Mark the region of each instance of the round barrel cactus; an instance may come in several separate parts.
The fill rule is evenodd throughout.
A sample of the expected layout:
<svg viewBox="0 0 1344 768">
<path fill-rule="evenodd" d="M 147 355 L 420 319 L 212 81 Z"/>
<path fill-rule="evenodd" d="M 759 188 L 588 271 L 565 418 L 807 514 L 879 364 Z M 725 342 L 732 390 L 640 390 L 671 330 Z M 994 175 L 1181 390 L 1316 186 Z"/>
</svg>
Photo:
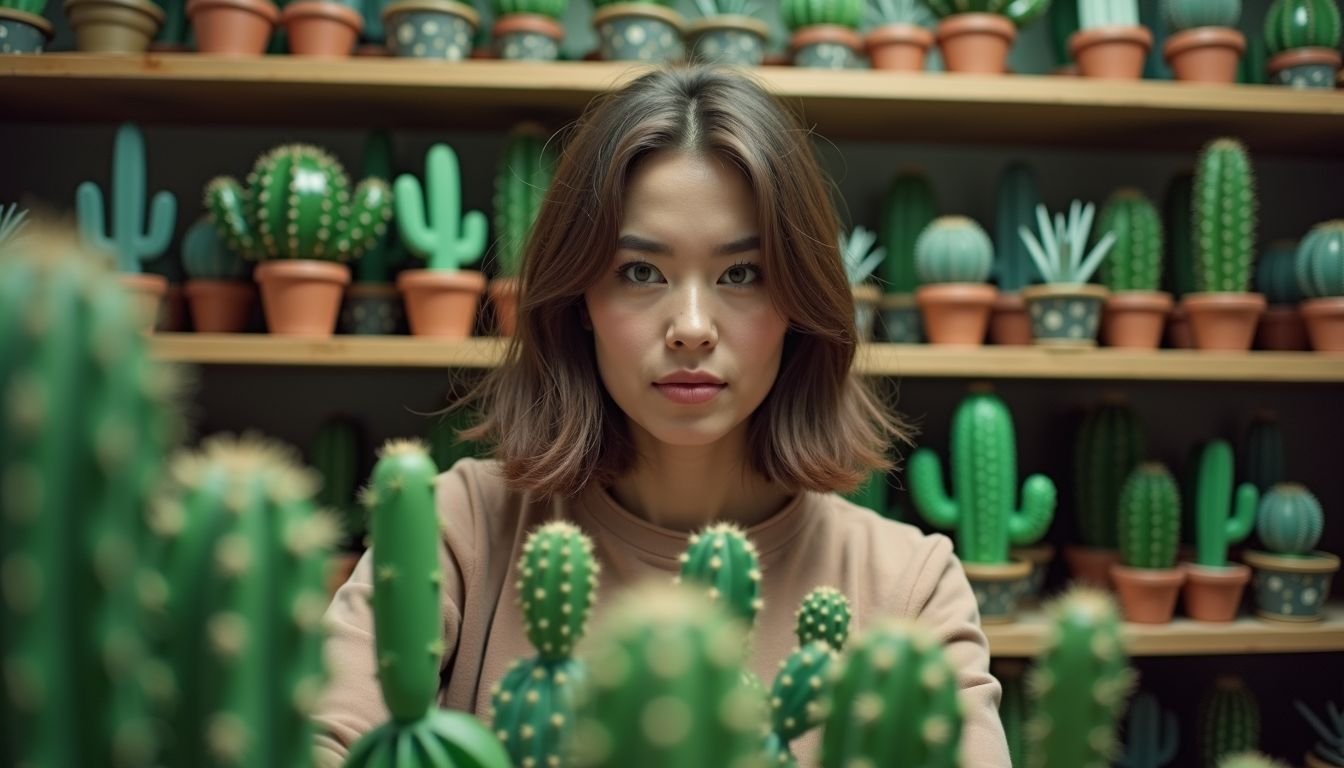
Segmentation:
<svg viewBox="0 0 1344 768">
<path fill-rule="evenodd" d="M 208 217 L 202 217 L 189 228 L 184 235 L 181 249 L 183 266 L 188 278 L 193 280 L 234 281 L 247 280 L 249 269 L 247 262 L 227 247 Z"/>
<path fill-rule="evenodd" d="M 1335 0 L 1275 0 L 1267 11 L 1264 24 L 1264 37 L 1270 54 L 1274 55 L 1290 50 L 1315 47 L 1333 50 L 1339 48 L 1341 33 L 1341 15 Z"/>
<path fill-rule="evenodd" d="M 1118 539 L 1118 504 L 1122 487 L 1145 453 L 1145 440 L 1142 425 L 1134 411 L 1123 400 L 1110 399 L 1088 413 L 1079 432 L 1075 448 L 1076 511 L 1083 540 L 1088 546 L 1110 549 L 1116 548 Z"/>
<path fill-rule="evenodd" d="M 578 659 L 566 658 L 550 661 L 540 657 L 531 657 L 515 661 L 492 691 L 491 718 L 495 735 L 504 746 L 513 765 L 562 765 L 571 741 L 579 688 L 586 683 L 586 667 Z"/>
<path fill-rule="evenodd" d="M 1160 285 L 1162 270 L 1163 234 L 1161 219 L 1154 205 L 1137 189 L 1128 188 L 1117 191 L 1102 210 L 1095 235 L 1098 239 L 1108 232 L 1115 234 L 1115 243 L 1108 258 L 1101 264 L 1101 280 L 1112 291 L 1157 291 Z"/>
<path fill-rule="evenodd" d="M 1137 466 L 1122 488 L 1119 501 L 1119 547 L 1122 561 L 1129 567 L 1148 569 L 1170 569 L 1175 565 L 1180 536 L 1180 503 L 1177 485 L 1167 468 L 1160 463 L 1150 462 Z"/>
<path fill-rule="evenodd" d="M 1201 702 L 1199 717 L 1203 768 L 1219 768 L 1219 762 L 1223 757 L 1259 748 L 1260 715 L 1257 701 L 1240 678 L 1229 676 L 1220 676 Z"/>
<path fill-rule="evenodd" d="M 1296 272 L 1299 286 L 1307 298 L 1316 298 L 1344 296 L 1344 218 L 1316 225 L 1300 243 L 1296 257 Z"/>
<path fill-rule="evenodd" d="M 748 628 L 752 627 L 763 602 L 759 598 L 761 573 L 756 549 L 739 527 L 729 523 L 719 523 L 691 536 L 687 551 L 682 554 L 679 581 L 689 584 L 700 584 L 708 587 L 708 594 L 714 602 L 722 601 L 732 615 L 743 621 Z"/>
<path fill-rule="evenodd" d="M 881 232 L 881 242 L 887 256 L 881 267 L 881 275 L 888 293 L 913 293 L 918 286 L 919 280 L 916 270 L 916 243 L 920 235 L 937 214 L 937 205 L 931 182 L 925 174 L 918 172 L 908 172 L 897 175 L 891 182 L 884 202 Z"/>
<path fill-rule="evenodd" d="M 944 216 L 936 219 L 921 233 L 916 243 L 916 267 L 921 283 L 983 283 L 988 279 L 993 263 L 994 247 L 987 233 L 972 219 L 962 216 Z"/>
<path fill-rule="evenodd" d="M 794 31 L 815 25 L 835 25 L 857 29 L 863 20 L 865 4 L 861 0 L 782 0 L 780 7 L 781 18 L 788 29 Z"/>
<path fill-rule="evenodd" d="M 1310 553 L 1319 541 L 1323 526 L 1323 514 L 1321 504 L 1308 489 L 1298 483 L 1282 483 L 1274 486 L 1261 499 L 1257 515 L 1257 535 L 1268 549 L 1283 555 L 1305 555 Z"/>
<path fill-rule="evenodd" d="M 1269 305 L 1291 306 L 1303 301 L 1304 295 L 1297 279 L 1296 266 L 1297 243 L 1292 241 L 1277 241 L 1269 245 L 1257 261 L 1253 283 L 1255 291 L 1264 294 Z"/>
<path fill-rule="evenodd" d="M 1194 181 L 1193 194 L 1195 250 L 1195 283 L 1197 291 L 1241 293 L 1249 290 L 1256 243 L 1256 204 L 1253 172 L 1244 146 L 1237 139 L 1224 138 L 1211 141 L 1201 152 Z"/>
<path fill-rule="evenodd" d="M 824 641 L 837 651 L 842 650 L 848 637 L 851 615 L 850 603 L 845 595 L 835 588 L 823 586 L 814 589 L 806 596 L 796 614 L 797 623 L 796 632 L 799 644 L 804 646 L 814 641 Z"/>
<path fill-rule="evenodd" d="M 496 174 L 494 200 L 494 220 L 497 262 L 500 276 L 517 276 L 520 270 L 523 252 L 531 228 L 549 189 L 555 164 L 554 149 L 547 141 L 545 133 L 538 125 L 528 123 L 514 130 L 508 140 Z"/>
<path fill-rule="evenodd" d="M 1241 15 L 1241 0 L 1162 0 L 1162 12 L 1172 33 L 1202 27 L 1236 27 Z"/>
</svg>

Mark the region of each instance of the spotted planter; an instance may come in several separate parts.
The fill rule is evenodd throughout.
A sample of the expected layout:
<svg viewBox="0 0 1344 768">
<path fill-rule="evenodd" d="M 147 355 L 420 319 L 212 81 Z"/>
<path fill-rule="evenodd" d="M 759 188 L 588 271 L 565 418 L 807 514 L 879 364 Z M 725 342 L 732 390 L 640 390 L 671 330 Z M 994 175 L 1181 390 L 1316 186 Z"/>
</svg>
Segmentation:
<svg viewBox="0 0 1344 768">
<path fill-rule="evenodd" d="M 1038 605 L 1040 596 L 1044 587 L 1050 564 L 1054 557 L 1055 547 L 1049 544 L 1041 544 L 1030 547 L 1014 548 L 1009 552 L 1012 559 L 1028 562 L 1031 566 L 1031 570 L 1027 578 L 1021 582 L 1019 601 L 1020 605 L 1029 607 Z"/>
<path fill-rule="evenodd" d="M 385 7 L 382 13 L 387 45 L 393 56 L 399 57 L 462 61 L 470 55 L 479 16 L 473 8 L 453 0 L 396 0 Z"/>
<path fill-rule="evenodd" d="M 643 3 L 622 3 L 601 7 L 594 16 L 593 24 L 597 31 L 600 58 L 609 61 L 635 61 L 657 63 L 681 60 L 684 56 L 682 17 L 667 7 Z"/>
<path fill-rule="evenodd" d="M 1319 551 L 1303 556 L 1288 556 L 1249 550 L 1244 555 L 1244 561 L 1254 569 L 1253 584 L 1257 614 L 1264 619 L 1287 622 L 1306 622 L 1319 621 L 1328 596 L 1333 576 L 1340 566 L 1339 556 Z"/>
<path fill-rule="evenodd" d="M 877 306 L 881 296 L 881 290 L 878 286 L 870 284 L 852 285 L 853 302 L 855 307 L 855 323 L 859 341 L 863 343 L 873 342 L 874 338 L 874 331 Z"/>
<path fill-rule="evenodd" d="M 1020 600 L 1027 590 L 1033 567 L 1031 563 L 1019 560 L 1005 564 L 985 564 L 964 562 L 963 566 L 979 607 L 981 623 L 986 624 L 1010 623 L 1015 620 Z"/>
<path fill-rule="evenodd" d="M 498 19 L 492 30 L 495 54 L 501 59 L 531 61 L 554 61 L 559 58 L 561 42 L 564 36 L 564 27 L 554 19 L 536 14 L 508 14 Z"/>
<path fill-rule="evenodd" d="M 1304 48 L 1286 51 L 1273 57 L 1268 63 L 1270 83 L 1301 89 L 1331 89 L 1335 87 L 1336 74 L 1341 64 L 1341 54 L 1333 49 L 1323 48 Z"/>
<path fill-rule="evenodd" d="M 1103 305 L 1109 293 L 1103 286 L 1085 285 L 1052 285 L 1028 286 L 1022 291 L 1031 324 L 1034 344 L 1091 347 L 1096 345 Z"/>
<path fill-rule="evenodd" d="M 8 8 L 0 8 L 0 54 L 38 54 L 43 52 L 45 44 L 53 37 L 53 25 L 43 17 Z"/>
<path fill-rule="evenodd" d="M 826 69 L 859 69 L 862 61 L 863 39 L 854 29 L 836 25 L 815 25 L 799 29 L 790 39 L 790 48 L 793 53 L 794 67 Z"/>
<path fill-rule="evenodd" d="M 343 300 L 338 321 L 338 333 L 353 335 L 399 335 L 408 333 L 408 325 L 404 305 L 399 291 L 392 285 L 355 283 L 348 288 Z"/>
<path fill-rule="evenodd" d="M 882 337 L 886 342 L 895 343 L 917 344 L 923 342 L 923 329 L 922 316 L 912 294 L 885 294 L 878 305 L 882 321 Z"/>
<path fill-rule="evenodd" d="M 731 15 L 723 15 L 696 20 L 688 26 L 685 37 L 687 47 L 693 60 L 704 63 L 734 66 L 761 66 L 764 60 L 769 29 L 765 23 L 751 17 Z"/>
</svg>

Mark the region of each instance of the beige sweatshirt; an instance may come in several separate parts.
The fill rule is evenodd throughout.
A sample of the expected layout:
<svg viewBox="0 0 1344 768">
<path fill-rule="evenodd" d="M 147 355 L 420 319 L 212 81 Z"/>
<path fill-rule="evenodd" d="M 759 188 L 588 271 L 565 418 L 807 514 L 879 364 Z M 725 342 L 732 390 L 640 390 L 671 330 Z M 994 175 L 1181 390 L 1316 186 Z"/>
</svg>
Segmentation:
<svg viewBox="0 0 1344 768">
<path fill-rule="evenodd" d="M 1001 687 L 988 671 L 988 647 L 979 625 L 976 602 L 949 540 L 940 534 L 927 536 L 914 527 L 885 519 L 834 494 L 800 493 L 782 511 L 747 531 L 761 557 L 763 607 L 754 633 L 751 666 L 768 688 L 780 663 L 795 646 L 795 612 L 805 595 L 819 584 L 838 587 L 852 603 L 851 638 L 883 616 L 916 617 L 943 641 L 951 663 L 958 672 L 964 716 L 962 765 L 975 768 L 1011 768 L 1006 742 L 997 713 Z M 606 490 L 595 485 L 574 498 L 545 503 L 507 487 L 493 462 L 465 459 L 438 478 L 437 501 L 443 539 L 442 622 L 446 648 L 440 680 L 440 705 L 488 717 L 491 688 L 515 658 L 534 655 L 526 637 L 514 587 L 516 565 L 528 532 L 551 519 L 570 519 L 591 537 L 602 572 L 592 626 L 597 626 L 613 592 L 647 577 L 672 579 L 688 535 L 656 527 L 620 507 Z M 375 674 L 370 555 L 366 554 L 328 608 L 326 654 L 331 683 L 317 710 L 319 768 L 338 768 L 355 739 L 388 719 Z M 818 765 L 819 732 L 815 730 L 792 743 L 801 767 Z"/>
</svg>

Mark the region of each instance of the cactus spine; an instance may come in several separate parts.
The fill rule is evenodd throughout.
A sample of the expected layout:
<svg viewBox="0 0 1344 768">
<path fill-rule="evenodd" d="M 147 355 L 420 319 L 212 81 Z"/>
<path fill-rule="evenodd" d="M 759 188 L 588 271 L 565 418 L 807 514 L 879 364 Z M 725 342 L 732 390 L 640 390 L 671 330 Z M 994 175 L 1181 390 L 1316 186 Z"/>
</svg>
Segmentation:
<svg viewBox="0 0 1344 768">
<path fill-rule="evenodd" d="M 1252 484 L 1262 494 L 1267 492 L 1272 486 L 1283 481 L 1285 472 L 1285 454 L 1283 434 L 1278 422 L 1271 413 L 1263 413 L 1254 418 L 1246 434 L 1243 457 L 1243 480 Z"/>
<path fill-rule="evenodd" d="M 926 0 L 926 3 L 934 13 L 943 18 L 962 13 L 991 13 L 1004 16 L 1020 28 L 1033 21 L 1045 12 L 1051 4 L 1046 0 Z"/>
<path fill-rule="evenodd" d="M 982 283 L 988 279 L 992 266 L 994 250 L 988 235 L 974 220 L 961 216 L 944 216 L 936 219 L 921 233 L 916 243 L 916 268 L 921 283 Z"/>
<path fill-rule="evenodd" d="M 851 615 L 849 600 L 839 590 L 826 586 L 814 588 L 804 599 L 796 614 L 797 623 L 796 630 L 799 645 L 805 646 L 814 641 L 824 641 L 837 651 L 843 650 L 844 645 L 848 638 Z"/>
<path fill-rule="evenodd" d="M 1294 483 L 1283 483 L 1275 486 L 1261 499 L 1257 517 L 1257 534 L 1268 549 L 1283 555 L 1298 556 L 1309 555 L 1321 537 L 1323 525 L 1323 514 L 1321 505 L 1314 495 L 1302 485 Z"/>
<path fill-rule="evenodd" d="M 1139 26 L 1139 13 L 1137 0 L 1077 0 L 1081 29 L 1088 29 L 1112 26 Z"/>
<path fill-rule="evenodd" d="M 430 270 L 454 272 L 478 261 L 485 248 L 487 223 L 484 213 L 473 211 L 461 215 L 461 179 L 457 155 L 447 144 L 436 144 L 429 150 L 426 161 L 426 183 L 428 198 L 418 178 L 410 174 L 400 174 L 395 183 L 396 216 L 402 239 L 413 253 L 426 259 Z"/>
<path fill-rule="evenodd" d="M 148 223 L 145 217 L 147 187 L 144 138 L 135 124 L 125 123 L 119 127 L 115 140 L 111 188 L 111 228 L 106 227 L 104 197 L 101 187 L 91 181 L 82 182 L 76 190 L 76 212 L 79 230 L 85 242 L 114 256 L 117 270 L 122 272 L 137 273 L 141 271 L 141 262 L 154 260 L 168 249 L 176 224 L 176 197 L 169 191 L 158 191 L 151 202 Z"/>
<path fill-rule="evenodd" d="M 911 294 L 918 287 L 919 279 L 916 270 L 915 245 L 920 235 L 937 214 L 937 205 L 931 182 L 922 172 L 908 172 L 897 175 L 890 184 L 884 204 L 881 233 L 881 242 L 887 256 L 881 267 L 881 275 L 888 293 Z"/>
<path fill-rule="evenodd" d="M 242 281 L 248 277 L 248 265 L 243 259 L 229 250 L 208 217 L 202 217 L 189 228 L 183 237 L 182 248 L 182 260 L 184 269 L 188 277 L 193 280 Z"/>
<path fill-rule="evenodd" d="M 549 145 L 541 128 L 534 124 L 525 124 L 514 131 L 508 141 L 496 176 L 494 201 L 496 248 L 500 276 L 515 277 L 519 274 L 527 239 L 550 186 L 554 168 L 554 151 Z"/>
<path fill-rule="evenodd" d="M 1344 218 L 1319 224 L 1312 229 L 1299 245 L 1295 262 L 1298 285 L 1307 298 L 1315 298 L 1344 296 Z"/>
<path fill-rule="evenodd" d="M 815 25 L 835 25 L 853 28 L 858 28 L 863 19 L 865 5 L 863 0 L 831 0 L 827 2 L 812 2 L 808 0 L 782 0 L 780 7 L 781 17 L 786 27 L 792 31 Z"/>
<path fill-rule="evenodd" d="M 1173 33 L 1201 27 L 1236 27 L 1241 15 L 1241 0 L 1163 0 L 1163 12 L 1169 27 Z"/>
<path fill-rule="evenodd" d="M 1195 286 L 1200 292 L 1246 292 L 1250 286 L 1256 241 L 1256 205 L 1253 175 L 1249 159 L 1242 144 L 1234 139 L 1224 138 L 1211 141 L 1201 152 L 1193 187 L 1193 210 L 1195 245 Z"/>
<path fill-rule="evenodd" d="M 1245 539 L 1254 524 L 1259 493 L 1253 485 L 1244 482 L 1237 488 L 1233 505 L 1233 455 L 1230 447 L 1225 441 L 1215 440 L 1205 445 L 1201 453 L 1196 494 L 1197 561 L 1199 565 L 1214 567 L 1226 567 L 1228 546 Z"/>
<path fill-rule="evenodd" d="M 1269 246 L 1257 261 L 1253 284 L 1256 291 L 1265 295 L 1268 305 L 1290 306 L 1295 305 L 1303 300 L 1304 295 L 1298 281 L 1296 270 L 1296 261 L 1298 244 L 1292 241 L 1277 241 Z"/>
<path fill-rule="evenodd" d="M 1275 55 L 1290 50 L 1312 47 L 1334 49 L 1339 47 L 1341 32 L 1341 15 L 1335 0 L 1275 0 L 1267 12 L 1264 24 L 1264 37 L 1270 54 Z"/>
<path fill-rule="evenodd" d="M 1160 768 L 1169 764 L 1175 759 L 1179 745 L 1179 725 L 1175 713 L 1163 709 L 1155 697 L 1151 693 L 1143 692 L 1136 696 L 1131 704 L 1125 730 L 1126 742 L 1124 754 L 1116 763 L 1117 768 Z"/>
<path fill-rule="evenodd" d="M 1158 463 L 1146 463 L 1136 467 L 1123 487 L 1119 502 L 1119 547 L 1122 561 L 1129 567 L 1148 569 L 1169 569 L 1174 567 L 1180 538 L 1180 503 L 1177 485 L 1165 466 Z"/>
<path fill-rule="evenodd" d="M 713 524 L 701 532 L 690 537 L 688 549 L 682 554 L 679 581 L 708 587 L 708 596 L 715 602 L 723 601 L 730 614 L 742 621 L 750 628 L 763 604 L 759 596 L 761 576 L 759 561 L 754 545 L 747 539 L 741 529 L 730 523 Z"/>
<path fill-rule="evenodd" d="M 1195 237 L 1193 227 L 1193 175 L 1182 174 L 1172 178 L 1168 185 L 1164 201 L 1164 227 L 1169 250 L 1167 261 L 1169 283 L 1172 293 L 1178 297 L 1195 291 L 1194 263 Z"/>
<path fill-rule="evenodd" d="M 1213 689 L 1209 691 L 1201 703 L 1199 722 L 1201 727 L 1203 768 L 1217 768 L 1220 759 L 1229 755 L 1256 749 L 1259 743 L 1260 727 L 1259 709 L 1256 701 L 1241 679 L 1229 676 L 1218 677 Z"/>
<path fill-rule="evenodd" d="M 1028 285 L 1041 281 L 1040 271 L 1031 257 L 1027 247 L 1017 233 L 1021 226 L 1030 226 L 1034 221 L 1036 206 L 1040 204 L 1040 197 L 1035 176 L 1030 166 L 1021 162 L 1014 162 L 1004 169 L 998 181 L 994 247 L 996 275 L 999 289 L 1005 292 L 1019 292 Z"/>
<path fill-rule="evenodd" d="M 1101 213 L 1097 234 L 1101 236 L 1108 231 L 1115 235 L 1116 241 L 1111 254 L 1101 265 L 1101 279 L 1111 291 L 1157 291 L 1160 285 L 1162 269 L 1163 235 L 1161 219 L 1154 205 L 1137 189 L 1122 189 L 1113 195 Z"/>
<path fill-rule="evenodd" d="M 337 417 L 326 420 L 320 427 L 310 449 L 310 463 L 322 481 L 317 499 L 321 507 L 339 515 L 347 545 L 359 549 L 367 529 L 364 511 L 356 498 L 361 469 L 360 464 L 362 437 L 357 423 L 347 418 Z"/>
<path fill-rule="evenodd" d="M 1133 410 L 1122 400 L 1111 399 L 1092 410 L 1084 420 L 1075 447 L 1075 483 L 1077 491 L 1076 510 L 1083 540 L 1088 546 L 1112 549 L 1118 546 L 1118 506 L 1121 489 L 1132 471 L 1140 462 L 1145 452 L 1142 425 Z"/>
</svg>

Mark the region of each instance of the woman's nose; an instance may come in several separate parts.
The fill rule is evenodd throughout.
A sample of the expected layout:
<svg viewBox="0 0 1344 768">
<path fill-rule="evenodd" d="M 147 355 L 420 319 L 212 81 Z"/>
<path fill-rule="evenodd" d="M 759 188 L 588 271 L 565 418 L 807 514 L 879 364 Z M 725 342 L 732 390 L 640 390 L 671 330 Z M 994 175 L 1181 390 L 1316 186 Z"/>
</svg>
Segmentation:
<svg viewBox="0 0 1344 768">
<path fill-rule="evenodd" d="M 692 285 L 675 292 L 674 311 L 667 332 L 667 343 L 670 348 L 691 348 L 712 347 L 717 343 L 718 335 L 710 304 L 712 300 L 703 287 Z"/>
</svg>

